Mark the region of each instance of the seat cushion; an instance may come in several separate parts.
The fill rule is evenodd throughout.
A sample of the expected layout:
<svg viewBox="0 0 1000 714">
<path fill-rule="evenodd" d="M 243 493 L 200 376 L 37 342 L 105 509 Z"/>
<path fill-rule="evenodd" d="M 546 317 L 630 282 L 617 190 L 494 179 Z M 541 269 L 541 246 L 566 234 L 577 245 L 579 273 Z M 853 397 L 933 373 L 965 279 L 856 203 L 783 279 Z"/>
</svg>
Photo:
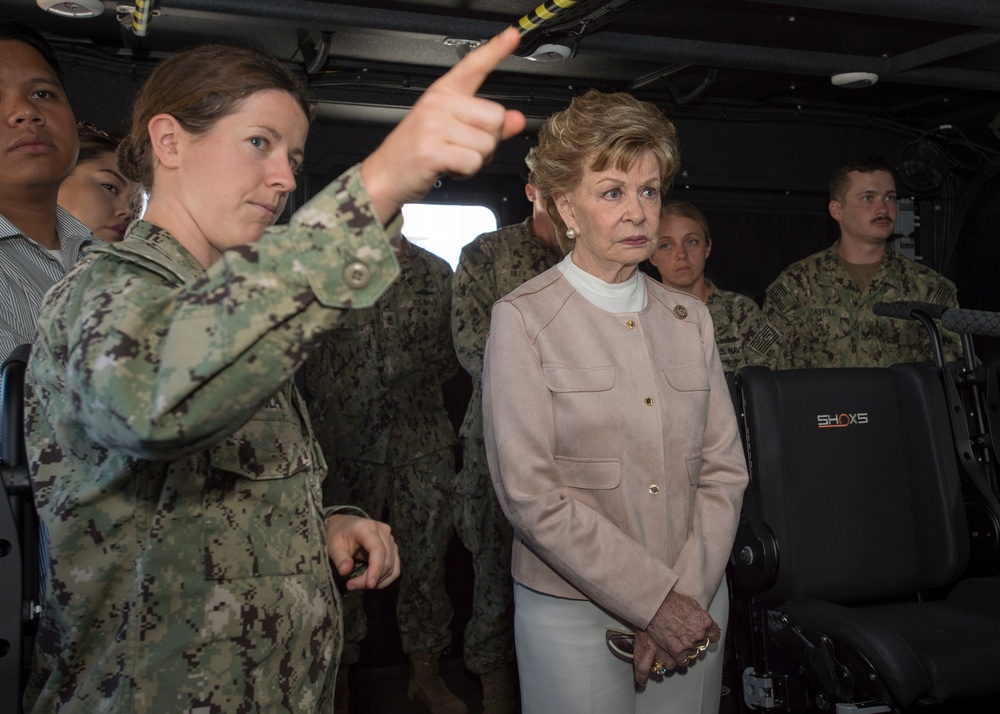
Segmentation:
<svg viewBox="0 0 1000 714">
<path fill-rule="evenodd" d="M 955 605 L 950 600 L 855 608 L 841 606 L 808 598 L 795 598 L 781 606 L 791 623 L 826 634 L 838 645 L 847 644 L 862 654 L 879 674 L 897 706 L 906 707 L 923 696 L 939 701 L 959 697 L 979 696 L 1000 691 L 996 655 L 1000 634 L 1000 617 Z M 1000 594 L 1000 581 L 993 581 L 993 588 L 987 582 L 978 587 L 968 587 L 958 594 L 957 600 L 975 590 L 984 603 L 990 589 Z"/>
<path fill-rule="evenodd" d="M 1000 619 L 1000 578 L 994 577 L 969 578 L 954 586 L 947 596 L 947 601 L 953 606 L 991 616 Z"/>
<path fill-rule="evenodd" d="M 791 625 L 824 634 L 832 640 L 837 651 L 846 646 L 860 653 L 881 676 L 885 687 L 898 707 L 908 706 L 927 693 L 931 687 L 931 674 L 914 649 L 909 646 L 902 633 L 867 608 L 852 608 L 806 597 L 796 597 L 784 603 L 780 608 Z"/>
</svg>

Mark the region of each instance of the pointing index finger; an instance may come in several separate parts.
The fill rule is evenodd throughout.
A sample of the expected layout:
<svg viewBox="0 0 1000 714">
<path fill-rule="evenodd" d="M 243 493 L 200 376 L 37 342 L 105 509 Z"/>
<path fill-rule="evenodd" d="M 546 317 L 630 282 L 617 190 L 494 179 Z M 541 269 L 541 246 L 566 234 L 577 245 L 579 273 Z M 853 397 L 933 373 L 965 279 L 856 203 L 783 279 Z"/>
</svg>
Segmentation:
<svg viewBox="0 0 1000 714">
<path fill-rule="evenodd" d="M 477 92 L 489 74 L 498 66 L 500 62 L 516 50 L 520 42 L 520 34 L 516 28 L 509 27 L 501 33 L 471 52 L 436 82 L 439 87 L 471 96 Z"/>
</svg>

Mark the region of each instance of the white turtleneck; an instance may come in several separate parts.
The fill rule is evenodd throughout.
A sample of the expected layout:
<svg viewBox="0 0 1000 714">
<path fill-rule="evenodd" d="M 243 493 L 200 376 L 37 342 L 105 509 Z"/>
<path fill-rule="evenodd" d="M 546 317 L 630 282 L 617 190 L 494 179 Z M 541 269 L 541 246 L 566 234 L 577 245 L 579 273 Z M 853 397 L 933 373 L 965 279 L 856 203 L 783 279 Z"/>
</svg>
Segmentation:
<svg viewBox="0 0 1000 714">
<path fill-rule="evenodd" d="M 647 295 L 645 282 L 637 268 L 630 278 L 621 283 L 608 283 L 597 277 L 586 272 L 573 263 L 571 251 L 558 265 L 559 270 L 575 289 L 588 301 L 603 310 L 614 313 L 638 312 L 645 308 Z"/>
</svg>

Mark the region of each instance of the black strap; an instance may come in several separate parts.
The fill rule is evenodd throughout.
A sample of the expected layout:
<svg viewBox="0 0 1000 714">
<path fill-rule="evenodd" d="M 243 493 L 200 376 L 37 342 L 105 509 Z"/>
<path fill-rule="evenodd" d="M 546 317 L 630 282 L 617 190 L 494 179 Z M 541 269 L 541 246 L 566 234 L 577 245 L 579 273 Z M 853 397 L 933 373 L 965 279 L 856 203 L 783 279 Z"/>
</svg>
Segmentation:
<svg viewBox="0 0 1000 714">
<path fill-rule="evenodd" d="M 0 608 L 0 712 L 21 712 L 21 697 L 31 659 L 34 633 L 33 609 L 38 600 L 38 519 L 33 504 L 25 449 L 23 392 L 25 371 L 30 351 L 30 345 L 21 345 L 14 350 L 0 368 L 0 470 L 4 487 L 4 497 L 0 502 L 0 600 L 5 605 Z"/>
</svg>

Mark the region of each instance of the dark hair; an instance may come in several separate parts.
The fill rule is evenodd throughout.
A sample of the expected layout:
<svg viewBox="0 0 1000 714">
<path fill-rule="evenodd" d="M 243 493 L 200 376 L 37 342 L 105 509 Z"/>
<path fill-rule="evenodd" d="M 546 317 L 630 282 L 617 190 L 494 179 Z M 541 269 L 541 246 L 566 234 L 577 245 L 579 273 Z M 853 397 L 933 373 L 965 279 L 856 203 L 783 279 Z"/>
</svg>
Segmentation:
<svg viewBox="0 0 1000 714">
<path fill-rule="evenodd" d="M 0 41 L 18 41 L 30 46 L 39 52 L 57 75 L 61 72 L 56 52 L 49 42 L 36 30 L 22 22 L 10 18 L 0 17 Z"/>
<path fill-rule="evenodd" d="M 878 156 L 857 156 L 849 159 L 836 168 L 831 176 L 829 184 L 829 192 L 830 200 L 842 201 L 848 184 L 848 176 L 851 172 L 872 173 L 879 171 L 889 172 L 895 178 L 894 167 L 888 159 Z"/>
<path fill-rule="evenodd" d="M 151 189 L 154 163 L 152 149 L 147 127 L 152 117 L 164 113 L 173 116 L 188 133 L 199 135 L 208 132 L 217 121 L 237 111 L 245 100 L 257 92 L 267 90 L 285 91 L 298 102 L 306 116 L 311 120 L 312 108 L 303 86 L 290 71 L 274 58 L 254 50 L 224 45 L 209 44 L 184 50 L 159 63 L 141 88 L 133 106 L 130 132 L 122 141 L 118 151 L 118 165 L 125 178 Z"/>
<path fill-rule="evenodd" d="M 77 127 L 79 142 L 79 152 L 77 164 L 92 160 L 105 153 L 116 153 L 121 141 L 120 137 L 111 135 L 92 124 L 85 122 L 78 122 Z"/>
</svg>

